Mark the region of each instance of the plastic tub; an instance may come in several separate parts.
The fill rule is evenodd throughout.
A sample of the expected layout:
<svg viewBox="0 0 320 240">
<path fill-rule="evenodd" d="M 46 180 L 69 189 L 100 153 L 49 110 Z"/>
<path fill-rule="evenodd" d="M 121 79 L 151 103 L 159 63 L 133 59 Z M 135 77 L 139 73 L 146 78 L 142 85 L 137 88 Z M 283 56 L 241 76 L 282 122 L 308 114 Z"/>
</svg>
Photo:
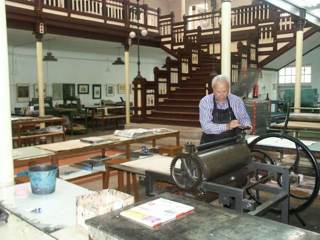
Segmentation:
<svg viewBox="0 0 320 240">
<path fill-rule="evenodd" d="M 55 190 L 57 171 L 57 166 L 53 165 L 37 165 L 29 167 L 29 176 L 31 187 L 32 193 L 37 194 L 49 194 L 54 192 Z"/>
</svg>

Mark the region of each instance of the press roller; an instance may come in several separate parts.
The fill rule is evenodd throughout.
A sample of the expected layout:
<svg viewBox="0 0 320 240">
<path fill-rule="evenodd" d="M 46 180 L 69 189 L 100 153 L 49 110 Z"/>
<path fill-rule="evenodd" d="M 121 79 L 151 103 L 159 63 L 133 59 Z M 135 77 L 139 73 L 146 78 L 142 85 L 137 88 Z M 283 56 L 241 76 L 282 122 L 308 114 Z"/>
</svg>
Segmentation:
<svg viewBox="0 0 320 240">
<path fill-rule="evenodd" d="M 193 153 L 190 158 L 197 158 L 201 166 L 202 170 L 202 176 L 203 180 L 211 180 L 229 173 L 239 169 L 248 164 L 251 160 L 251 153 L 246 143 L 237 143 L 232 145 L 226 146 L 222 148 L 218 148 L 213 151 L 212 150 L 203 152 Z"/>
</svg>

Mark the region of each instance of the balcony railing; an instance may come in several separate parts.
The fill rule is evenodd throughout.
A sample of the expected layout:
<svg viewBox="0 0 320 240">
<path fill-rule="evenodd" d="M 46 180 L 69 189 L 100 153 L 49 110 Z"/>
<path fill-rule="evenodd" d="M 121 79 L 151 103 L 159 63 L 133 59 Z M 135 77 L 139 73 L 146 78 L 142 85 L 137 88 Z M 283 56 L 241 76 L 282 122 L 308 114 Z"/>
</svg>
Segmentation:
<svg viewBox="0 0 320 240">
<path fill-rule="evenodd" d="M 44 14 L 51 14 L 73 18 L 104 23 L 117 26 L 135 28 L 139 25 L 140 28 L 144 28 L 151 32 L 158 33 L 158 21 L 161 10 L 152 8 L 145 4 L 138 5 L 127 0 L 6 0 L 6 5 L 37 11 L 38 11 Z M 137 7 L 140 7 L 141 14 L 139 24 L 136 18 L 135 12 Z"/>
</svg>

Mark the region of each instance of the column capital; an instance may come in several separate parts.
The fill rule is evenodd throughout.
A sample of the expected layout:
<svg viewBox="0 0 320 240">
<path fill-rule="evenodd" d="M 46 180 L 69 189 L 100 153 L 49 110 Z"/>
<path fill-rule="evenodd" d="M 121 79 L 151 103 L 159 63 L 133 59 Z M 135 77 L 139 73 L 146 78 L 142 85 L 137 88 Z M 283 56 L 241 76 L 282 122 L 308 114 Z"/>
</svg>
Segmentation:
<svg viewBox="0 0 320 240">
<path fill-rule="evenodd" d="M 304 27 L 306 22 L 305 19 L 300 17 L 301 18 L 299 18 L 295 21 L 296 27 L 296 31 L 303 31 Z"/>
<path fill-rule="evenodd" d="M 127 40 L 123 42 L 124 49 L 125 51 L 129 51 L 129 50 L 131 43 L 128 42 L 132 40 L 129 38 Z"/>
<path fill-rule="evenodd" d="M 231 2 L 231 0 L 221 0 L 221 3 L 227 2 Z"/>
<path fill-rule="evenodd" d="M 35 38 L 36 36 L 37 41 L 42 41 L 42 39 L 45 33 L 45 25 L 43 21 L 37 21 L 34 33 L 35 33 Z"/>
<path fill-rule="evenodd" d="M 304 27 L 306 20 L 305 22 L 306 13 L 306 9 L 300 8 L 299 11 L 299 16 L 295 21 L 297 27 L 296 30 L 298 31 L 302 31 Z"/>
</svg>

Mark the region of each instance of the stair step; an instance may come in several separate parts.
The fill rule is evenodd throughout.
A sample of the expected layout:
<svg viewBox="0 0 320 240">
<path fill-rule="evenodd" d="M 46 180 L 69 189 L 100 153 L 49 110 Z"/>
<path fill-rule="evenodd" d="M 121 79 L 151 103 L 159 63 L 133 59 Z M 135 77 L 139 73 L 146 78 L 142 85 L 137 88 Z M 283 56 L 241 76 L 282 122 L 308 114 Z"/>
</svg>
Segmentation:
<svg viewBox="0 0 320 240">
<path fill-rule="evenodd" d="M 153 110 L 151 115 L 152 117 L 163 118 L 173 118 L 186 119 L 195 120 L 199 119 L 199 113 L 197 112 L 183 112 L 171 111 L 167 111 Z"/>
<path fill-rule="evenodd" d="M 177 105 L 161 104 L 157 106 L 157 110 L 162 111 L 170 111 L 187 112 L 199 112 L 199 108 L 198 105 L 194 106 L 182 105 Z"/>
<path fill-rule="evenodd" d="M 204 91 L 202 92 L 191 92 L 193 93 L 187 92 L 183 92 L 184 91 L 180 92 L 174 92 L 169 94 L 169 98 L 182 99 L 189 99 L 187 98 L 197 99 L 203 97 L 204 93 Z"/>
<path fill-rule="evenodd" d="M 184 86 L 184 88 L 203 88 L 204 89 L 206 85 L 205 83 L 186 83 Z"/>
<path fill-rule="evenodd" d="M 209 71 L 200 71 L 192 72 L 190 76 L 190 78 L 197 77 L 202 76 L 200 77 L 204 76 L 208 76 L 212 71 L 211 70 Z"/>
<path fill-rule="evenodd" d="M 164 101 L 164 104 L 176 105 L 193 106 L 198 106 L 200 101 L 200 99 L 173 99 L 169 98 Z"/>
<path fill-rule="evenodd" d="M 205 94 L 205 88 L 203 84 L 203 87 L 183 87 L 176 89 L 175 93 L 198 93 Z"/>
<path fill-rule="evenodd" d="M 200 127 L 200 125 L 199 120 L 180 119 L 174 118 L 163 118 L 151 117 L 147 117 L 146 120 L 146 122 L 151 123 L 165 124 L 170 125 L 190 126 L 196 127 Z"/>
</svg>

